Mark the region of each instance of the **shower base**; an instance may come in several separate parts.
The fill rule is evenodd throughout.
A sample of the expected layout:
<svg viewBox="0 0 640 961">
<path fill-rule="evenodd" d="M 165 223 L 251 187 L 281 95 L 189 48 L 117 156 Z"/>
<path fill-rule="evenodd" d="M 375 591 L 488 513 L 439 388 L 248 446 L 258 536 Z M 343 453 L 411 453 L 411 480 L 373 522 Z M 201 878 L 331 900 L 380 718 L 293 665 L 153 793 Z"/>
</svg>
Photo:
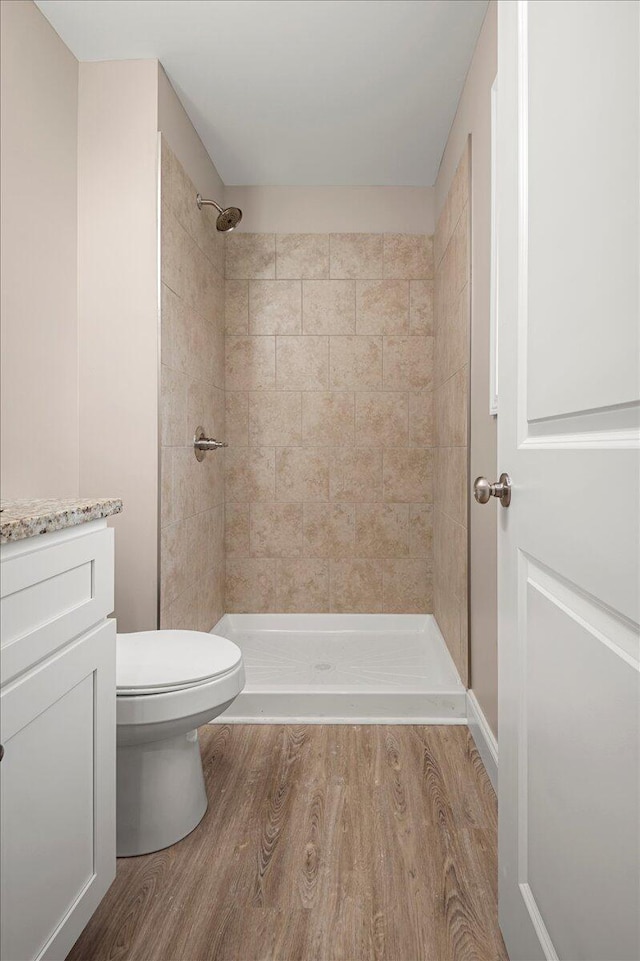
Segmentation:
<svg viewBox="0 0 640 961">
<path fill-rule="evenodd" d="M 226 614 L 211 631 L 235 642 L 243 652 L 247 685 L 228 710 L 213 723 L 398 723 L 466 724 L 466 693 L 433 615 L 285 614 Z"/>
</svg>

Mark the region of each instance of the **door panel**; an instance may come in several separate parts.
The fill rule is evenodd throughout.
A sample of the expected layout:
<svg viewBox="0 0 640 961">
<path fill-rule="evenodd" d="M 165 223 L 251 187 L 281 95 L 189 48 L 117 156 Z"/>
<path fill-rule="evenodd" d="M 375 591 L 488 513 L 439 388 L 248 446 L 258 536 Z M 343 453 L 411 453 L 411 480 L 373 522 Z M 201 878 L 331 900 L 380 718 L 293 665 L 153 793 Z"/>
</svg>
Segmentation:
<svg viewBox="0 0 640 961">
<path fill-rule="evenodd" d="M 638 732 L 640 461 L 639 247 L 639 5 L 633 2 L 520 0 L 499 5 L 498 164 L 498 302 L 500 357 L 499 468 L 512 474 L 512 506 L 499 512 L 500 832 L 499 837 L 500 919 L 511 961 L 539 959 L 634 961 L 640 954 L 637 911 L 640 895 L 638 862 L 640 737 Z"/>
</svg>

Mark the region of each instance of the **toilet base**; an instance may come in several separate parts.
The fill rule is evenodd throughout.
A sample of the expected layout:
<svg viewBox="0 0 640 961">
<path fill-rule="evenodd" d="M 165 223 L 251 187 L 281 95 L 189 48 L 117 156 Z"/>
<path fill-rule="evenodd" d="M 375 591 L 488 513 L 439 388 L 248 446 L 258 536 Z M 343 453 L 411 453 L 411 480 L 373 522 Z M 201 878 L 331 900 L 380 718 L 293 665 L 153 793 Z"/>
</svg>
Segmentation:
<svg viewBox="0 0 640 961">
<path fill-rule="evenodd" d="M 197 730 L 162 740 L 124 745 L 119 743 L 117 754 L 117 832 L 116 853 L 118 857 L 147 854 L 172 845 L 193 831 L 205 814 L 208 804 L 204 781 Z"/>
</svg>

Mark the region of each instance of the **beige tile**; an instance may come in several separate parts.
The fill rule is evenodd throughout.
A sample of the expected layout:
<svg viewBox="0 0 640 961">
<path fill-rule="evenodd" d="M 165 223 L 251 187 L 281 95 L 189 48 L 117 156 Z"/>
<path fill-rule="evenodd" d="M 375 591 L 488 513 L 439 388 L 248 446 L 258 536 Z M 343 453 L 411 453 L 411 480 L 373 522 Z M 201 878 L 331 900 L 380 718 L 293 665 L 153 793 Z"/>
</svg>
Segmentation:
<svg viewBox="0 0 640 961">
<path fill-rule="evenodd" d="M 430 613 L 433 609 L 433 601 L 432 578 L 430 567 L 424 559 L 388 559 L 383 561 L 384 569 L 384 612 L 389 613 Z"/>
<path fill-rule="evenodd" d="M 227 391 L 225 398 L 225 439 L 230 447 L 248 446 L 248 392 L 235 392 Z"/>
<path fill-rule="evenodd" d="M 227 501 L 273 501 L 275 494 L 275 452 L 273 448 L 229 448 L 225 453 L 225 495 Z"/>
<path fill-rule="evenodd" d="M 438 494 L 438 507 L 460 526 L 467 527 L 468 498 L 469 484 L 467 464 L 467 447 L 444 447 L 435 449 L 435 468 L 434 472 L 435 490 Z"/>
<path fill-rule="evenodd" d="M 261 503 L 251 505 L 250 547 L 252 556 L 271 557 L 298 557 L 303 554 L 302 545 L 303 505 L 299 503 Z"/>
<path fill-rule="evenodd" d="M 161 482 L 161 528 L 167 527 L 177 520 L 176 507 L 173 464 L 174 448 L 161 448 L 161 468 L 160 472 Z"/>
<path fill-rule="evenodd" d="M 274 336 L 247 337 L 243 336 L 226 336 L 226 390 L 266 390 L 275 388 L 276 350 Z"/>
<path fill-rule="evenodd" d="M 186 451 L 192 455 L 188 458 L 193 474 L 193 512 L 196 513 L 211 509 L 224 503 L 224 455 L 220 456 L 222 452 L 215 452 L 206 456 L 202 462 L 198 462 L 192 452 L 187 447 Z"/>
<path fill-rule="evenodd" d="M 356 412 L 356 445 L 360 447 L 404 447 L 408 442 L 409 410 L 407 393 L 377 392 L 355 394 Z"/>
<path fill-rule="evenodd" d="M 450 378 L 453 373 L 469 362 L 470 346 L 470 335 L 469 318 L 470 314 L 469 293 L 469 286 L 466 285 L 456 299 L 439 313 L 438 330 L 435 342 L 434 375 L 434 381 L 437 386 Z M 436 310 L 441 311 L 441 307 Z"/>
<path fill-rule="evenodd" d="M 412 334 L 432 335 L 434 331 L 433 319 L 434 305 L 434 283 L 431 279 L 422 281 L 411 281 L 409 286 L 410 312 L 410 330 Z"/>
<path fill-rule="evenodd" d="M 203 426 L 208 436 L 224 440 L 225 430 L 225 412 L 224 391 L 201 380 L 191 379 L 187 386 L 187 427 L 189 440 L 192 441 L 197 426 Z"/>
<path fill-rule="evenodd" d="M 469 175 L 469 149 L 467 140 L 455 173 L 444 205 L 439 218 L 434 241 L 434 257 L 436 265 L 439 263 L 449 242 L 454 229 L 462 213 L 464 206 L 468 201 L 470 192 Z"/>
<path fill-rule="evenodd" d="M 200 623 L 198 602 L 199 584 L 195 583 L 187 588 L 169 607 L 165 614 L 165 619 L 170 629 L 181 630 L 199 630 Z"/>
<path fill-rule="evenodd" d="M 189 584 L 195 583 L 206 571 L 209 552 L 208 548 L 209 526 L 203 519 L 206 515 L 199 513 L 191 515 L 183 524 L 184 535 L 186 539 L 186 560 Z"/>
<path fill-rule="evenodd" d="M 433 505 L 409 505 L 409 556 L 423 558 L 433 565 Z"/>
<path fill-rule="evenodd" d="M 314 557 L 339 557 L 354 556 L 355 523 L 355 506 L 347 504 L 304 504 L 304 555 Z"/>
<path fill-rule="evenodd" d="M 301 330 L 302 297 L 300 281 L 293 280 L 249 281 L 249 329 L 252 334 L 299 334 Z"/>
<path fill-rule="evenodd" d="M 227 334 L 238 335 L 248 334 L 249 330 L 249 282 L 245 280 L 237 280 L 227 279 L 225 283 L 225 329 Z"/>
<path fill-rule="evenodd" d="M 385 450 L 383 456 L 383 493 L 385 502 L 404 503 L 432 503 L 433 474 L 432 451 L 419 449 L 398 449 L 394 450 Z"/>
<path fill-rule="evenodd" d="M 415 447 L 430 447 L 434 445 L 435 436 L 434 425 L 434 395 L 431 390 L 409 394 L 409 445 Z"/>
<path fill-rule="evenodd" d="M 183 299 L 188 306 L 196 310 L 205 318 L 212 319 L 216 286 L 219 281 L 219 276 L 201 249 L 171 213 L 163 205 L 161 232 L 161 280 Z"/>
<path fill-rule="evenodd" d="M 235 232 L 227 235 L 226 240 L 226 279 L 275 279 L 275 234 L 239 233 Z"/>
<path fill-rule="evenodd" d="M 390 278 L 412 280 L 425 280 L 433 277 L 433 237 L 424 235 L 398 234 L 384 234 L 384 278 Z"/>
<path fill-rule="evenodd" d="M 332 336 L 330 340 L 330 351 L 329 366 L 331 387 L 335 389 L 370 390 L 382 388 L 382 337 L 368 336 Z"/>
<path fill-rule="evenodd" d="M 337 450 L 332 454 L 330 484 L 331 499 L 335 501 L 357 503 L 382 501 L 382 449 L 355 449 Z"/>
<path fill-rule="evenodd" d="M 284 448 L 276 451 L 276 500 L 286 502 L 310 502 L 329 501 L 329 452 L 323 449 L 303 448 Z"/>
<path fill-rule="evenodd" d="M 360 557 L 400 557 L 409 555 L 409 504 L 359 504 L 356 508 L 356 541 L 355 554 Z"/>
<path fill-rule="evenodd" d="M 161 361 L 165 366 L 184 372 L 188 370 L 189 360 L 189 316 L 190 310 L 178 295 L 163 283 L 161 287 Z"/>
<path fill-rule="evenodd" d="M 252 392 L 249 396 L 249 443 L 253 446 L 298 446 L 301 442 L 301 396 L 299 392 L 283 391 L 264 392 Z"/>
<path fill-rule="evenodd" d="M 196 470 L 197 462 L 193 454 L 192 448 L 186 447 L 174 448 L 173 465 L 173 492 L 175 519 L 180 520 L 186 519 L 196 511 L 196 507 L 198 474 Z"/>
<path fill-rule="evenodd" d="M 374 559 L 354 559 L 352 560 L 331 560 L 330 565 L 331 611 L 338 613 L 381 613 L 383 608 L 382 598 L 383 584 L 383 561 Z"/>
<path fill-rule="evenodd" d="M 187 378 L 185 374 L 162 365 L 161 370 L 161 443 L 163 447 L 180 446 L 186 444 L 188 439 L 186 419 L 187 405 Z"/>
<path fill-rule="evenodd" d="M 405 334 L 409 332 L 409 282 L 402 280 L 386 280 L 382 281 L 362 280 L 356 284 L 356 329 L 358 334 Z"/>
<path fill-rule="evenodd" d="M 383 234 L 353 233 L 339 233 L 330 235 L 330 277 L 351 279 L 362 278 L 378 279 L 383 277 Z"/>
<path fill-rule="evenodd" d="M 317 234 L 277 234 L 276 239 L 276 276 L 280 278 L 303 279 L 323 279 L 329 277 L 329 235 Z"/>
<path fill-rule="evenodd" d="M 440 511 L 434 511 L 434 601 L 436 617 L 446 643 L 463 682 L 468 683 L 468 641 L 466 628 L 467 618 L 467 556 L 468 536 L 467 531 Z"/>
<path fill-rule="evenodd" d="M 437 446 L 442 447 L 466 446 L 467 442 L 468 416 L 468 368 L 465 366 L 454 374 L 446 383 L 436 389 L 434 398 L 435 404 L 435 433 Z"/>
<path fill-rule="evenodd" d="M 323 613 L 329 611 L 329 564 L 327 560 L 303 558 L 295 560 L 278 560 L 276 566 L 276 584 L 277 610 L 287 613 Z"/>
<path fill-rule="evenodd" d="M 227 612 L 246 613 L 267 613 L 276 610 L 275 565 L 273 559 L 253 558 L 228 559 L 226 563 L 225 603 Z"/>
<path fill-rule="evenodd" d="M 215 218 L 208 208 L 199 211 L 194 199 L 199 192 L 163 139 L 162 150 L 162 180 L 161 184 L 162 198 L 183 228 L 194 240 L 215 268 L 219 271 L 224 271 L 223 248 L 220 239 L 216 239 Z"/>
<path fill-rule="evenodd" d="M 308 280 L 303 282 L 303 329 L 305 334 L 349 334 L 355 332 L 355 305 L 356 299 L 355 280 Z"/>
<path fill-rule="evenodd" d="M 224 581 L 221 572 L 209 571 L 198 581 L 198 631 L 209 632 L 221 617 L 224 612 L 223 594 L 224 590 Z"/>
<path fill-rule="evenodd" d="M 211 571 L 214 569 L 218 572 L 223 571 L 225 554 L 225 510 L 224 505 L 220 505 L 207 513 L 208 523 L 206 565 L 206 571 Z"/>
<path fill-rule="evenodd" d="M 224 548 L 227 557 L 250 557 L 250 505 L 246 503 L 227 502 L 225 506 L 224 541 Z"/>
<path fill-rule="evenodd" d="M 160 572 L 161 588 L 161 607 L 165 608 L 174 602 L 189 585 L 188 544 L 185 532 L 185 522 L 180 521 L 161 530 Z"/>
<path fill-rule="evenodd" d="M 383 338 L 383 385 L 386 390 L 417 390 L 430 389 L 432 385 L 433 351 L 433 338 L 416 336 L 389 336 Z"/>
<path fill-rule="evenodd" d="M 336 447 L 353 445 L 355 424 L 354 393 L 338 390 L 337 392 L 303 392 L 302 397 L 302 442 L 305 446 L 320 447 L 327 446 Z"/>
<path fill-rule="evenodd" d="M 279 390 L 322 390 L 328 387 L 328 337 L 281 336 L 277 338 L 276 355 L 276 383 Z"/>
</svg>

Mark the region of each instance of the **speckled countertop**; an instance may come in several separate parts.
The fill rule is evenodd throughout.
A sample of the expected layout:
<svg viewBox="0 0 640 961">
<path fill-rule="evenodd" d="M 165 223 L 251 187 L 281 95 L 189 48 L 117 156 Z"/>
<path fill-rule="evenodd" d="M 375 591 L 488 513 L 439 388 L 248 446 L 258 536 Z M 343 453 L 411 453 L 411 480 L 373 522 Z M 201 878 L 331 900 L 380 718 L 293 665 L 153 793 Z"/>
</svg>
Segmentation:
<svg viewBox="0 0 640 961">
<path fill-rule="evenodd" d="M 41 534 L 60 530 L 85 523 L 119 513 L 122 509 L 122 500 L 114 498 L 69 499 L 31 499 L 4 501 L 0 506 L 0 544 L 19 540 Z"/>
</svg>

